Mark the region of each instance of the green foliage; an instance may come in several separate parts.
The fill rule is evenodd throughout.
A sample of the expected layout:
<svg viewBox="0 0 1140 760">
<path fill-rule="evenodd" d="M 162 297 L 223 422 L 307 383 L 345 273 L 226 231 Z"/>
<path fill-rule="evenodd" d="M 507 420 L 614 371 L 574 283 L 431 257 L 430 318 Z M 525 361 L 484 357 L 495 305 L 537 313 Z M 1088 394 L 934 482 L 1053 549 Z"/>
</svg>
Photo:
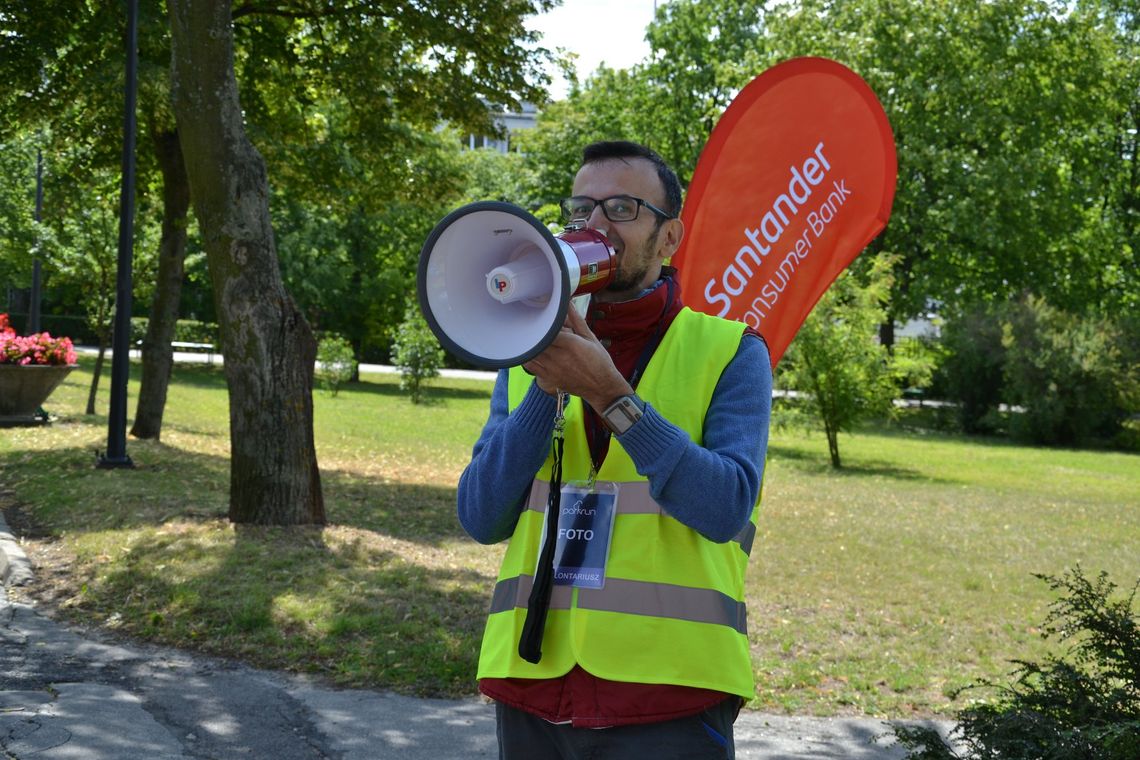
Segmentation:
<svg viewBox="0 0 1140 760">
<path fill-rule="evenodd" d="M 413 403 L 419 404 L 423 399 L 424 384 L 427 380 L 438 377 L 444 362 L 445 354 L 416 305 L 412 304 L 408 306 L 402 323 L 399 328 L 393 348 L 393 360 L 401 375 L 400 389 L 410 393 Z"/>
<path fill-rule="evenodd" d="M 894 344 L 891 354 L 891 365 L 896 384 L 901 388 L 913 391 L 923 391 L 932 385 L 935 372 L 945 358 L 945 350 L 938 340 L 925 336 L 902 339 Z"/>
<path fill-rule="evenodd" d="M 941 328 L 941 343 L 948 358 L 940 365 L 936 382 L 944 397 L 955 402 L 958 427 L 963 431 L 971 434 L 996 432 L 998 407 L 1001 403 L 1004 383 L 1003 372 L 1006 356 L 1006 349 L 1002 341 L 1002 309 L 993 305 L 982 304 L 947 319 Z"/>
<path fill-rule="evenodd" d="M 455 133 L 437 130 L 445 122 L 473 131 L 492 132 L 489 110 L 521 101 L 543 103 L 545 75 L 538 68 L 549 55 L 523 24 L 528 15 L 550 8 L 553 0 L 520 0 L 489 7 L 483 0 L 433 1 L 408 6 L 369 0 L 346 11 L 326 5 L 286 1 L 274 7 L 245 4 L 234 8 L 234 65 L 247 131 L 266 162 L 274 194 L 272 214 L 286 286 L 315 326 L 347 335 L 361 350 L 383 355 L 402 316 L 417 253 L 433 223 L 463 198 L 463 175 Z M 45 4 L 0 3 L 0 141 L 0 283 L 24 286 L 30 277 L 35 147 L 31 134 L 63 135 L 67 144 L 83 134 L 90 144 L 85 167 L 62 166 L 47 155 L 49 169 L 89 198 L 118 199 L 95 189 L 86 179 L 92 168 L 119 169 L 122 134 L 104 127 L 122 119 L 122 76 L 122 11 L 113 5 L 54 0 Z M 165 5 L 144 3 L 140 10 L 138 215 L 141 223 L 156 223 L 164 187 L 156 165 L 157 138 L 175 131 L 170 92 L 170 36 Z M 215 319 L 207 287 L 196 283 L 194 304 L 183 298 L 184 312 Z M 157 237 L 136 240 L 136 283 L 147 281 L 146 257 L 157 245 Z M 44 213 L 59 205 L 55 190 L 47 188 Z M 188 264 L 187 277 L 204 280 L 202 268 Z M 146 313 L 146 293 L 135 293 L 140 313 Z M 10 148 L 9 135 L 20 136 L 18 150 Z M 101 238 L 114 246 L 115 234 Z"/>
<path fill-rule="evenodd" d="M 963 748 L 962 755 L 944 744 L 933 730 L 895 725 L 894 732 L 912 760 L 1133 760 L 1140 755 L 1140 611 L 1134 607 L 1140 580 L 1126 597 L 1116 598 L 1116 587 L 1103 571 L 1094 583 L 1087 580 L 1079 566 L 1059 577 L 1037 575 L 1055 592 L 1064 594 L 1053 603 L 1042 636 L 1072 643 L 1062 656 L 1049 656 L 1042 662 L 1018 661 L 1010 683 L 1003 685 L 985 681 L 968 688 L 995 692 L 995 699 L 974 703 L 959 714 L 958 742 Z"/>
<path fill-rule="evenodd" d="M 1136 115 L 1140 110 L 1140 28 L 1134 8 L 1109 0 L 1062 5 L 1039 0 L 963 3 L 935 0 L 764 3 L 760 0 L 678 0 L 662 5 L 647 33 L 651 59 L 623 73 L 600 71 L 567 100 L 546 111 L 527 150 L 535 154 L 545 195 L 563 194 L 574 169 L 572 152 L 589 140 L 620 135 L 655 147 L 687 180 L 716 120 L 738 90 L 771 65 L 796 56 L 815 55 L 836 59 L 863 76 L 881 100 L 894 131 L 900 176 L 890 224 L 876 243 L 876 250 L 898 255 L 888 314 L 897 322 L 926 310 L 932 301 L 951 309 L 987 300 L 1001 302 L 1027 290 L 1071 311 L 1091 305 L 1126 311 L 1140 301 L 1140 194 L 1135 181 L 1140 154 Z"/>
<path fill-rule="evenodd" d="M 315 373 L 321 385 L 335 397 L 338 393 L 342 385 L 350 381 L 356 373 L 358 365 L 351 344 L 341 336 L 333 334 L 325 334 L 319 339 L 316 362 Z"/>
<path fill-rule="evenodd" d="M 0 224 L 0 286 L 30 286 L 33 257 L 41 262 L 44 312 L 84 314 L 89 332 L 108 340 L 115 299 L 118 244 L 120 179 L 117 171 L 100 164 L 99 146 L 76 134 L 45 129 L 15 131 L 8 145 L 3 146 L 0 169 L 11 169 L 14 173 L 0 175 L 0 223 L 9 220 L 12 225 Z M 150 295 L 158 230 L 143 201 L 134 228 L 133 300 L 144 302 Z M 34 221 L 36 153 L 42 154 L 43 207 L 40 224 Z"/>
<path fill-rule="evenodd" d="M 753 0 L 683 0 L 662 5 L 646 35 L 653 53 L 650 59 L 639 72 L 644 92 L 638 100 L 639 122 L 648 139 L 672 164 L 685 184 L 691 178 L 699 156 L 717 120 L 739 90 L 758 74 L 776 62 L 772 49 L 778 42 L 766 34 L 767 4 Z"/>
<path fill-rule="evenodd" d="M 883 303 L 891 283 L 889 257 L 879 257 L 872 263 L 866 284 L 862 283 L 852 271 L 842 274 L 821 299 L 798 332 L 779 367 L 777 385 L 799 391 L 808 417 L 823 426 L 827 436 L 832 466 L 841 467 L 837 433 L 851 430 L 855 423 L 868 417 L 892 414 L 896 389 L 890 354 L 877 340 L 879 326 L 885 317 Z"/>
<path fill-rule="evenodd" d="M 502 153 L 490 149 L 462 150 L 458 162 L 464 173 L 464 199 L 469 202 L 484 200 L 495 200 L 508 202 L 530 210 L 542 204 L 543 199 L 538 196 L 538 182 L 533 164 L 520 153 Z"/>
<path fill-rule="evenodd" d="M 1133 347 L 1130 356 L 1125 346 L 1135 346 L 1140 336 L 1135 333 L 1128 335 L 1122 324 L 1106 317 L 1082 316 L 1058 310 L 1039 298 L 1027 297 L 1013 307 L 1003 327 L 1002 343 L 1006 351 L 1004 367 L 1007 400 L 1024 408 L 1024 413 L 1012 416 L 1011 427 L 1015 436 L 1032 442 L 1053 445 L 1081 445 L 1110 440 L 1120 432 L 1122 423 L 1128 414 L 1140 411 L 1140 362 Z"/>
<path fill-rule="evenodd" d="M 31 254 L 37 244 L 37 230 L 34 221 L 36 153 L 33 136 L 26 134 L 0 143 L 0 283 L 6 282 L 26 288 L 31 282 Z"/>
<path fill-rule="evenodd" d="M 1125 303 L 1140 292 L 1136 278 L 1118 271 L 1134 262 L 1135 232 L 1117 221 L 1130 202 L 1117 190 L 1120 173 L 1136 163 L 1129 126 L 1137 103 L 1136 35 L 1129 41 L 1104 2 L 1083 3 L 1064 11 L 1042 0 L 1003 0 L 991 3 L 915 2 L 884 4 L 870 0 L 837 4 L 806 0 L 781 6 L 766 21 L 783 55 L 812 54 L 831 56 L 860 72 L 881 99 L 897 138 L 899 179 L 892 221 L 878 244 L 901 255 L 890 313 L 897 318 L 923 310 L 931 298 L 949 306 L 985 299 L 1002 301 L 1027 289 L 1068 308 L 1091 303 Z"/>
</svg>

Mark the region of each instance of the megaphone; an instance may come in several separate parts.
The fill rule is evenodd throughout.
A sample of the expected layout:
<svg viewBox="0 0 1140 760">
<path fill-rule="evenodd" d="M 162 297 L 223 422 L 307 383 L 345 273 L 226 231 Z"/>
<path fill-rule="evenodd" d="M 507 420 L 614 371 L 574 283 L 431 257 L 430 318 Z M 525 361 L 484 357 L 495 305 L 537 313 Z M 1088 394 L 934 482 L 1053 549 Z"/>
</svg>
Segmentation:
<svg viewBox="0 0 1140 760">
<path fill-rule="evenodd" d="M 538 355 L 552 342 L 563 325 L 572 301 L 579 305 L 610 282 L 616 267 L 616 251 L 601 232 L 583 227 L 570 227 L 556 237 L 536 217 L 508 202 L 481 201 L 464 206 L 447 215 L 431 232 L 420 254 L 417 281 L 419 303 L 427 323 L 445 349 L 470 364 L 495 369 L 520 365 Z"/>
</svg>

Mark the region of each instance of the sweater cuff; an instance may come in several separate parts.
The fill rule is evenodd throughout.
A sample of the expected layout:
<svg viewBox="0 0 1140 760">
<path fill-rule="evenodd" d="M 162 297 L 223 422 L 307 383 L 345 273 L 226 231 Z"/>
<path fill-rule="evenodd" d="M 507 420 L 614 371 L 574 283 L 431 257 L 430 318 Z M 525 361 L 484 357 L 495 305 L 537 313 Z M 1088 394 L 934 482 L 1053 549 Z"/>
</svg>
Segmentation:
<svg viewBox="0 0 1140 760">
<path fill-rule="evenodd" d="M 556 412 L 556 399 L 541 389 L 536 383 L 532 383 L 519 405 L 511 412 L 510 417 L 514 424 L 533 434 L 548 434 L 553 428 L 554 419 Z"/>
<path fill-rule="evenodd" d="M 632 459 L 638 472 L 644 474 L 650 469 L 668 471 L 679 457 L 689 439 L 686 433 L 659 414 L 650 404 L 646 404 L 642 417 L 625 433 L 617 437 L 622 446 Z"/>
</svg>

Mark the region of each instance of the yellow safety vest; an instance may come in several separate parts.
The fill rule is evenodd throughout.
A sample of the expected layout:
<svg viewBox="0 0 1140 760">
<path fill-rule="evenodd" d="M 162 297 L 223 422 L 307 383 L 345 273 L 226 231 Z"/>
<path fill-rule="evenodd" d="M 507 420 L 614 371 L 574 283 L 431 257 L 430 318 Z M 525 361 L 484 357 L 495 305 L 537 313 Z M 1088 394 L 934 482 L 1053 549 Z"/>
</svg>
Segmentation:
<svg viewBox="0 0 1140 760">
<path fill-rule="evenodd" d="M 746 623 L 744 578 L 758 517 L 759 499 L 746 528 L 731 542 L 716 544 L 665 513 L 650 495 L 648 481 L 637 473 L 632 461 L 615 437 L 598 472 L 598 480 L 619 483 L 619 495 L 604 588 L 590 589 L 555 585 L 544 632 L 541 661 L 532 665 L 517 653 L 537 561 L 549 488 L 550 458 L 538 473 L 502 563 L 482 643 L 478 678 L 554 678 L 566 674 L 576 663 L 597 677 L 624 682 L 680 685 L 718 690 L 751 698 L 754 686 Z M 701 445 L 704 418 L 719 378 L 739 347 L 743 325 L 685 309 L 678 314 L 648 365 L 638 387 L 638 395 Z M 573 396 L 565 411 L 566 433 L 562 482 L 587 479 L 592 465 L 585 436 L 581 400 Z M 533 378 L 517 367 L 510 373 L 509 402 L 512 410 L 521 402 Z"/>
</svg>

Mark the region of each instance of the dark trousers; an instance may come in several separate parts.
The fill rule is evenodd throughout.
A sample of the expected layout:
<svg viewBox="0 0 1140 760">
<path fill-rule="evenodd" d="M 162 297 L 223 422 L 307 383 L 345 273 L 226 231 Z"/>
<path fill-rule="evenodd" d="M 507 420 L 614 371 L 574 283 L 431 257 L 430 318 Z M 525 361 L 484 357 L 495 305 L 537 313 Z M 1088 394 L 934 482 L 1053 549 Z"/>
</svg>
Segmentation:
<svg viewBox="0 0 1140 760">
<path fill-rule="evenodd" d="M 501 760 L 616 760 L 650 758 L 657 760 L 704 759 L 731 760 L 735 757 L 732 725 L 740 709 L 741 699 L 732 697 L 699 714 L 657 723 L 613 727 L 604 729 L 574 728 L 567 724 L 553 724 L 524 711 L 496 703 L 497 731 Z"/>
</svg>

